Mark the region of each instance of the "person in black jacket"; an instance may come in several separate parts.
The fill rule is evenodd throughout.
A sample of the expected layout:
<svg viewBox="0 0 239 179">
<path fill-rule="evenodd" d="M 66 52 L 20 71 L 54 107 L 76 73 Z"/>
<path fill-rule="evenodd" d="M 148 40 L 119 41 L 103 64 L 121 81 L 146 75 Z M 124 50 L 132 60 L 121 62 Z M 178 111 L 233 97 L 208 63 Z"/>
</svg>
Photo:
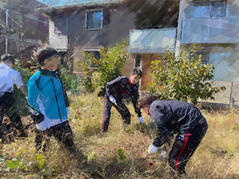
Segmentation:
<svg viewBox="0 0 239 179">
<path fill-rule="evenodd" d="M 141 70 L 136 68 L 135 68 L 130 76 L 131 77 L 121 76 L 117 77 L 116 79 L 107 83 L 106 88 L 106 92 L 104 100 L 104 110 L 103 117 L 102 132 L 106 132 L 108 130 L 109 122 L 110 122 L 111 110 L 112 106 L 114 106 L 118 111 L 121 115 L 125 124 L 130 124 L 130 121 L 131 115 L 128 109 L 122 100 L 125 99 L 131 99 L 132 102 L 134 107 L 135 111 L 138 115 L 140 123 L 144 122 L 143 121 L 143 118 L 140 110 L 137 106 L 137 101 L 139 97 L 138 88 L 138 83 L 143 74 Z"/>
<path fill-rule="evenodd" d="M 140 98 L 138 102 L 139 107 L 144 109 L 143 110 L 150 116 L 154 123 L 156 123 L 158 130 L 158 135 L 153 142 L 149 147 L 148 152 L 150 154 L 157 152 L 159 147 L 169 141 L 169 139 L 173 134 L 177 134 L 171 150 L 169 154 L 169 164 L 172 169 L 174 177 L 179 176 L 185 173 L 185 167 L 189 159 L 193 154 L 196 149 L 205 135 L 208 128 L 208 125 L 206 120 L 198 108 L 189 103 L 173 100 L 163 101 L 159 101 L 156 97 L 151 95 L 147 95 L 147 96 Z"/>
</svg>

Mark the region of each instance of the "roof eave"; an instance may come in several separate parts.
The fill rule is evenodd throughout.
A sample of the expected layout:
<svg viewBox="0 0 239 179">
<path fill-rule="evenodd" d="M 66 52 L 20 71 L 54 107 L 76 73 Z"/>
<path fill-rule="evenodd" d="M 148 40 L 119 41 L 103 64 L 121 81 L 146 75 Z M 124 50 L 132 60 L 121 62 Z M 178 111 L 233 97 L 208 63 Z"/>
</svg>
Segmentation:
<svg viewBox="0 0 239 179">
<path fill-rule="evenodd" d="M 89 8 L 94 7 L 98 6 L 97 7 L 101 6 L 102 7 L 113 6 L 121 4 L 124 1 L 122 0 L 118 1 L 120 2 L 114 2 L 98 3 L 94 3 L 80 4 L 70 5 L 60 6 L 50 7 L 38 8 L 39 12 L 45 14 L 51 14 L 52 12 L 61 11 L 79 8 Z"/>
</svg>

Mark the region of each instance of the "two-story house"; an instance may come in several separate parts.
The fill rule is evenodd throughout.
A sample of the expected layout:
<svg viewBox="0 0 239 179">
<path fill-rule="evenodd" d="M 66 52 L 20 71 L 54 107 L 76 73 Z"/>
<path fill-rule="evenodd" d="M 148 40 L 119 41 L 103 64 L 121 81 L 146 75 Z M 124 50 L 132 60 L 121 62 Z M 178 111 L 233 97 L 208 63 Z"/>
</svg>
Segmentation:
<svg viewBox="0 0 239 179">
<path fill-rule="evenodd" d="M 175 43 L 179 0 L 153 0 L 149 1 L 141 0 L 91 0 L 85 1 L 81 0 L 63 1 L 49 1 L 45 0 L 44 2 L 50 7 L 39 10 L 48 15 L 49 16 L 49 45 L 69 57 L 73 56 L 73 69 L 76 74 L 79 74 L 78 62 L 86 59 L 84 58 L 88 52 L 99 58 L 99 51 L 102 46 L 112 46 L 117 43 L 129 39 L 129 33 L 133 33 L 132 40 L 135 45 L 135 48 L 129 49 L 132 54 L 124 68 L 123 72 L 124 76 L 131 72 L 134 66 L 142 68 L 144 73 L 147 74 L 151 59 L 159 58 L 157 57 L 159 56 L 151 54 L 158 50 L 162 50 L 159 52 L 164 53 L 163 47 L 167 46 L 174 47 Z M 148 49 L 147 55 L 141 56 L 138 52 L 146 51 L 138 48 L 137 44 L 139 35 L 146 37 L 143 41 L 145 42 L 143 46 Z M 144 89 L 148 80 L 148 75 L 145 75 L 142 80 L 141 85 L 141 90 Z M 152 29 L 142 34 L 137 33 L 137 31 L 130 29 Z M 168 33 L 170 39 L 169 41 L 165 38 L 162 37 Z M 164 30 L 158 30 L 163 27 L 168 28 L 168 31 Z M 150 50 L 148 45 L 150 44 L 154 49 Z M 150 43 L 151 39 L 155 42 Z"/>
</svg>

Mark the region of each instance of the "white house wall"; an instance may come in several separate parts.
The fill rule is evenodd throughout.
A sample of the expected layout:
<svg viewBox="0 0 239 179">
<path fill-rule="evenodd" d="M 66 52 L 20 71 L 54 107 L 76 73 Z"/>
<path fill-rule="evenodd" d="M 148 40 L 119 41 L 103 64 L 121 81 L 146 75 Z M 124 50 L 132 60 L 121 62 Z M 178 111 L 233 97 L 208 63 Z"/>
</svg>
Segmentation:
<svg viewBox="0 0 239 179">
<path fill-rule="evenodd" d="M 58 50 L 60 50 L 67 51 L 68 45 L 67 25 L 67 20 L 65 17 L 64 22 L 61 18 L 61 20 L 54 20 L 49 19 L 49 46 Z M 64 28 L 62 27 L 63 25 L 64 27 Z M 58 21 L 58 25 L 57 23 Z M 58 27 L 59 25 L 60 27 Z M 59 28 L 59 30 L 57 29 Z"/>
</svg>

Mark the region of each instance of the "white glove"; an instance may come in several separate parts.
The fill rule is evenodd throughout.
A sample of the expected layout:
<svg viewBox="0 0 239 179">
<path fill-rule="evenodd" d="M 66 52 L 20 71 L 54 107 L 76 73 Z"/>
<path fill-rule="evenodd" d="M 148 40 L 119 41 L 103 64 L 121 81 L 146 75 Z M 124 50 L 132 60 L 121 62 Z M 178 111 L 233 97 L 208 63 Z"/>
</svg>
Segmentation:
<svg viewBox="0 0 239 179">
<path fill-rule="evenodd" d="M 115 98 L 111 95 L 110 94 L 109 99 L 113 104 L 117 105 L 116 102 Z"/>
<path fill-rule="evenodd" d="M 151 144 L 148 149 L 148 154 L 152 154 L 157 152 L 158 151 L 158 147 L 157 147 L 152 144 Z"/>
<path fill-rule="evenodd" d="M 167 156 L 167 151 L 166 150 L 162 150 L 159 155 L 160 160 L 165 160 Z"/>
<path fill-rule="evenodd" d="M 142 116 L 138 118 L 140 123 L 143 123 L 144 122 L 144 118 Z"/>
</svg>

